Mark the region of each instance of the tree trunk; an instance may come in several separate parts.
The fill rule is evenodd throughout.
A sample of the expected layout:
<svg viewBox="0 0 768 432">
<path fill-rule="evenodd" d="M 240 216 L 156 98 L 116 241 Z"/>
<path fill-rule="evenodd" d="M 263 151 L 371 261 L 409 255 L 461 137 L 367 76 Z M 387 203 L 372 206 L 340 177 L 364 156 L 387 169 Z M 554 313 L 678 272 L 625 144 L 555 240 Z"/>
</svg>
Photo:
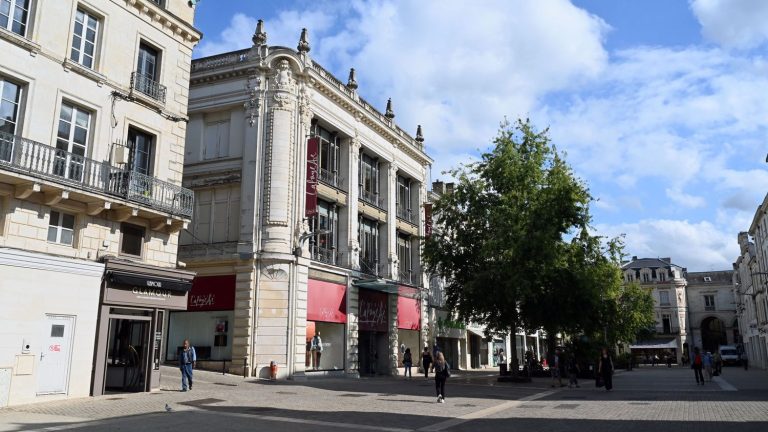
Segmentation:
<svg viewBox="0 0 768 432">
<path fill-rule="evenodd" d="M 516 322 L 514 322 L 510 330 L 510 335 L 511 339 L 510 344 L 510 351 L 509 355 L 510 361 L 509 371 L 512 377 L 517 377 L 519 369 L 519 360 L 517 357 L 517 349 L 516 326 Z"/>
</svg>

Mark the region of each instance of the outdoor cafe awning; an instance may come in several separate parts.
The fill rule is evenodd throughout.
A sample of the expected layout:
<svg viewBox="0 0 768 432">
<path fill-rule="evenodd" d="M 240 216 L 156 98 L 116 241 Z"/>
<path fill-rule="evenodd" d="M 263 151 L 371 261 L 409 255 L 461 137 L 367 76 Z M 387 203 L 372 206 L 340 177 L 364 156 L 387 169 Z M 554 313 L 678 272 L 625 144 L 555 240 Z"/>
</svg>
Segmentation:
<svg viewBox="0 0 768 432">
<path fill-rule="evenodd" d="M 674 349 L 678 348 L 676 339 L 672 339 L 667 341 L 661 340 L 657 341 L 653 341 L 647 344 L 630 345 L 630 349 L 633 350 L 656 349 Z"/>
</svg>

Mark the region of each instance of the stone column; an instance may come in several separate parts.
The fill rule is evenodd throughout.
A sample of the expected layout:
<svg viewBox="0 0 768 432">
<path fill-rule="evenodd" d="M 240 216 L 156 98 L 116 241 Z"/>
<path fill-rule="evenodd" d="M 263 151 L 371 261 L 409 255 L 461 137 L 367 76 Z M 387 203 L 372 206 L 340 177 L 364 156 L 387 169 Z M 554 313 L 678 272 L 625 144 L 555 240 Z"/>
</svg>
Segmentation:
<svg viewBox="0 0 768 432">
<path fill-rule="evenodd" d="M 388 335 L 388 365 L 389 375 L 398 376 L 399 333 L 398 335 L 398 294 L 389 294 L 388 297 L 389 306 Z"/>
<path fill-rule="evenodd" d="M 360 247 L 358 237 L 358 202 L 360 185 L 359 184 L 359 170 L 361 143 L 356 131 L 356 136 L 350 140 L 349 148 L 348 183 L 348 193 L 347 230 L 348 234 L 347 255 L 345 262 L 352 268 L 359 268 L 359 253 Z"/>
<path fill-rule="evenodd" d="M 347 360 L 345 372 L 350 376 L 356 377 L 360 377 L 359 368 L 359 328 L 358 324 L 359 310 L 359 289 L 350 282 L 347 287 Z"/>
<path fill-rule="evenodd" d="M 392 280 L 399 280 L 398 275 L 399 264 L 397 254 L 397 232 L 396 228 L 397 216 L 397 175 L 398 167 L 395 162 L 391 162 L 388 167 L 386 185 L 387 185 L 386 196 L 387 217 L 386 234 L 386 244 L 387 270 Z"/>
</svg>

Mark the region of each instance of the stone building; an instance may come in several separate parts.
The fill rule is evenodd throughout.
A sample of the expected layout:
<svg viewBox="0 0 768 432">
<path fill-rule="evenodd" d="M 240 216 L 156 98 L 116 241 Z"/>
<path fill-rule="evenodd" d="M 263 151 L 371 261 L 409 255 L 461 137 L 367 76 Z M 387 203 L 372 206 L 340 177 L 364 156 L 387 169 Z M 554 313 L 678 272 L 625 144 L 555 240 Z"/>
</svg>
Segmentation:
<svg viewBox="0 0 768 432">
<path fill-rule="evenodd" d="M 192 26 L 194 10 L 185 0 L 9 0 L 0 7 L 0 197 L 0 317 L 0 406 L 98 394 L 106 391 L 143 391 L 158 387 L 161 346 L 168 309 L 184 308 L 192 273 L 176 270 L 178 233 L 191 219 L 193 207 L 192 191 L 181 187 L 185 138 L 189 70 L 192 48 L 202 35 Z"/>
<path fill-rule="evenodd" d="M 412 137 L 395 123 L 392 100 L 383 114 L 359 96 L 353 68 L 345 84 L 312 59 L 306 29 L 302 32 L 296 49 L 268 45 L 263 24 L 260 20 L 249 49 L 198 59 L 192 63 L 188 134 L 185 161 L 184 185 L 195 190 L 196 206 L 190 235 L 183 235 L 179 258 L 199 274 L 190 296 L 190 311 L 171 314 L 169 349 L 186 336 L 205 351 L 210 362 L 225 362 L 234 372 L 265 376 L 272 361 L 278 366 L 278 376 L 303 377 L 308 370 L 313 374 L 395 374 L 404 348 L 418 352 L 425 342 L 423 287 L 418 237 L 423 235 L 428 166 L 433 162 L 426 153 L 420 127 Z"/>
<path fill-rule="evenodd" d="M 638 258 L 634 256 L 631 261 L 623 263 L 622 268 L 625 283 L 637 283 L 642 287 L 650 291 L 654 301 L 654 312 L 656 323 L 652 340 L 642 342 L 630 347 L 635 354 L 666 352 L 673 353 L 679 364 L 684 354 L 689 354 L 688 308 L 686 287 L 687 283 L 685 277 L 686 269 L 672 263 L 670 258 Z"/>
<path fill-rule="evenodd" d="M 740 334 L 736 314 L 736 304 L 733 291 L 733 270 L 723 271 L 695 272 L 688 272 L 686 276 L 689 317 L 689 337 L 693 346 L 700 347 L 705 351 L 715 353 L 720 345 L 737 344 L 740 340 Z"/>
</svg>

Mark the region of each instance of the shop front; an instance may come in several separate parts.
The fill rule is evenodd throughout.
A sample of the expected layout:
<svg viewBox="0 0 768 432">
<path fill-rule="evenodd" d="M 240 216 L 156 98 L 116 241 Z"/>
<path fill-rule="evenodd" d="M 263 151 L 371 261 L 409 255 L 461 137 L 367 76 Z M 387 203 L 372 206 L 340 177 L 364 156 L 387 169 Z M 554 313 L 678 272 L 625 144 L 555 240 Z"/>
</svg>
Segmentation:
<svg viewBox="0 0 768 432">
<path fill-rule="evenodd" d="M 159 388 L 163 337 L 166 314 L 172 310 L 184 310 L 187 306 L 187 294 L 191 288 L 194 272 L 161 268 L 119 259 L 107 259 L 101 292 L 92 384 L 93 396 L 113 392 L 141 392 Z"/>
<path fill-rule="evenodd" d="M 389 356 L 388 323 L 389 312 L 388 307 L 388 293 L 366 289 L 359 289 L 359 325 L 358 346 L 360 375 L 390 374 L 388 360 Z"/>
<path fill-rule="evenodd" d="M 186 311 L 170 311 L 166 350 L 166 360 L 174 361 L 178 359 L 179 353 L 185 339 L 189 339 L 191 345 L 195 347 L 199 368 L 220 370 L 223 366 L 222 362 L 231 361 L 232 356 L 231 325 L 234 319 L 235 289 L 236 275 L 218 275 L 214 276 L 196 276 L 188 295 Z"/>
<path fill-rule="evenodd" d="M 415 364 L 418 364 L 418 359 L 422 350 L 421 335 L 420 336 L 421 324 L 421 303 L 419 297 L 419 290 L 413 287 L 401 286 L 398 291 L 398 306 L 397 313 L 399 352 L 398 364 L 402 366 L 402 360 L 406 349 L 410 349 Z"/>
<path fill-rule="evenodd" d="M 436 327 L 435 340 L 440 351 L 442 351 L 447 362 L 455 369 L 467 366 L 461 362 L 462 352 L 466 352 L 466 327 L 464 323 L 451 317 L 446 311 L 436 310 Z"/>
<path fill-rule="evenodd" d="M 344 369 L 347 314 L 346 291 L 347 285 L 309 278 L 308 282 L 306 342 L 305 366 L 307 371 L 340 371 Z"/>
</svg>

